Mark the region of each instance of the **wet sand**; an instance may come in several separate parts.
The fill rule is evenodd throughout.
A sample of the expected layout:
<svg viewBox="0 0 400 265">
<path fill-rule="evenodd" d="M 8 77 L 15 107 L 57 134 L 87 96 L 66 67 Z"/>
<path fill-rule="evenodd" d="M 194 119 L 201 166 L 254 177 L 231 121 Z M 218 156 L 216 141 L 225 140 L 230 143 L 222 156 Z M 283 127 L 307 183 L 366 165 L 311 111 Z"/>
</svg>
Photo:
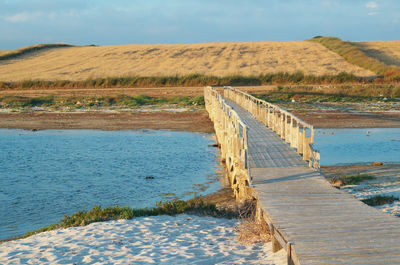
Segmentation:
<svg viewBox="0 0 400 265">
<path fill-rule="evenodd" d="M 124 130 L 147 129 L 167 129 L 183 131 L 213 133 L 213 125 L 208 117 L 208 113 L 203 110 L 188 112 L 169 112 L 165 111 L 157 112 L 125 113 L 96 112 L 78 113 L 14 113 L 0 113 L 0 128 L 33 130 L 56 129 L 88 129 L 111 130 Z"/>
<path fill-rule="evenodd" d="M 292 111 L 296 116 L 311 124 L 316 128 L 400 128 L 400 112 L 366 112 L 354 113 L 332 112 L 322 111 L 322 110 L 317 113 L 313 112 L 306 112 Z"/>
<path fill-rule="evenodd" d="M 111 112 L 86 112 L 82 113 L 72 112 L 45 112 L 14 113 L 6 112 L 0 113 L 0 128 L 17 129 L 24 129 L 29 130 L 36 129 L 40 130 L 49 129 L 88 129 L 111 130 L 158 129 L 165 129 L 212 133 L 214 131 L 212 122 L 208 119 L 208 113 L 204 110 L 195 110 L 197 111 L 183 112 L 162 111 L 158 112 L 131 112 L 127 113 Z M 324 112 L 315 113 L 294 112 L 295 115 L 318 128 L 400 128 L 400 113 L 340 113 Z"/>
</svg>

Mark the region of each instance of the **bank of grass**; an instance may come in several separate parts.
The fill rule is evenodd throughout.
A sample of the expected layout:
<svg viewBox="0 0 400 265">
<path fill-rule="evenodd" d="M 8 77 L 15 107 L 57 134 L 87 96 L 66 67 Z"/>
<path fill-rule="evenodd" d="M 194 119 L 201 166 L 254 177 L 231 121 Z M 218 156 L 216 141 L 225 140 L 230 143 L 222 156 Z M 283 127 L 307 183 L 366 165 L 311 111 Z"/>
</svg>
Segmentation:
<svg viewBox="0 0 400 265">
<path fill-rule="evenodd" d="M 4 51 L 0 51 L 0 61 L 3 60 L 7 60 L 16 58 L 23 55 L 42 50 L 55 48 L 68 47 L 73 47 L 73 45 L 72 45 L 61 43 L 57 44 L 42 44 L 29 46 L 21 48 L 16 50 Z"/>
<path fill-rule="evenodd" d="M 375 81 L 393 81 L 400 82 L 400 67 L 393 65 L 387 65 L 375 58 L 369 56 L 362 51 L 362 50 L 352 43 L 348 41 L 342 41 L 341 39 L 333 37 L 326 37 L 318 36 L 308 40 L 310 41 L 319 43 L 323 45 L 332 51 L 337 53 L 350 63 L 372 71 L 381 76 L 375 79 Z"/>
<path fill-rule="evenodd" d="M 88 79 L 79 81 L 61 80 L 52 81 L 38 80 L 29 80 L 14 82 L 0 82 L 0 89 L 6 90 L 11 89 L 60 89 L 83 88 L 93 88 L 136 87 L 171 87 L 204 86 L 211 85 L 215 86 L 240 85 L 256 85 L 279 84 L 319 84 L 358 83 L 371 82 L 371 80 L 355 76 L 353 74 L 343 73 L 335 75 L 323 75 L 319 76 L 313 75 L 306 75 L 301 72 L 291 73 L 269 73 L 253 76 L 232 75 L 220 77 L 209 75 L 196 74 L 169 76 L 147 76 L 110 77 L 104 78 Z"/>
<path fill-rule="evenodd" d="M 394 196 L 382 195 L 377 195 L 366 199 L 363 199 L 362 202 L 370 206 L 378 206 L 386 204 L 391 204 L 395 201 L 397 201 L 400 199 Z"/>
<path fill-rule="evenodd" d="M 400 78 L 391 78 L 391 79 L 376 77 L 359 77 L 352 74 L 343 72 L 336 75 L 306 75 L 302 72 L 290 73 L 281 72 L 279 73 L 269 73 L 252 76 L 232 75 L 220 77 L 210 75 L 194 74 L 178 76 L 148 76 L 111 77 L 105 78 L 89 79 L 77 81 L 65 80 L 45 81 L 47 80 L 27 80 L 15 82 L 0 82 L 0 90 L 25 89 L 71 89 L 78 88 L 82 89 L 99 88 L 122 88 L 145 87 L 182 87 L 217 86 L 248 86 L 271 85 L 311 85 L 318 84 L 322 85 L 333 84 L 385 84 L 400 83 Z"/>
<path fill-rule="evenodd" d="M 200 107 L 204 105 L 204 96 L 198 96 L 194 97 L 188 96 L 158 97 L 152 97 L 145 95 L 130 96 L 122 94 L 115 96 L 93 97 L 84 97 L 80 96 L 74 97 L 58 97 L 51 95 L 36 97 L 10 96 L 0 97 L 0 108 L 9 108 L 44 107 L 61 107 L 84 108 L 109 107 L 113 107 L 113 106 L 130 108 L 133 107 L 137 107 L 147 105 L 161 105 L 194 106 Z"/>
<path fill-rule="evenodd" d="M 106 221 L 124 219 L 132 219 L 138 217 L 165 215 L 173 215 L 185 213 L 203 216 L 208 216 L 228 218 L 234 218 L 238 217 L 238 212 L 217 208 L 216 204 L 205 202 L 200 197 L 196 197 L 186 201 L 180 200 L 164 201 L 157 202 L 156 207 L 150 208 L 139 208 L 121 207 L 119 206 L 103 208 L 96 205 L 92 209 L 88 210 L 83 209 L 83 210 L 69 216 L 67 215 L 57 223 L 44 227 L 40 229 L 28 232 L 24 236 L 11 239 L 12 240 L 25 238 L 36 234 L 57 229 L 81 226 L 85 226 L 95 222 L 99 222 Z"/>
</svg>

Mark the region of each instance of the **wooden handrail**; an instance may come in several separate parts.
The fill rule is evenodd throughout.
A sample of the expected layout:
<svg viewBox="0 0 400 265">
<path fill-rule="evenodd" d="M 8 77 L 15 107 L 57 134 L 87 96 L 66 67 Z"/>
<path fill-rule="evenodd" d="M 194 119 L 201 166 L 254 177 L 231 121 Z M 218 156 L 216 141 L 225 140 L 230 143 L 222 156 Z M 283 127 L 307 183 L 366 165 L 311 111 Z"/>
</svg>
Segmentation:
<svg viewBox="0 0 400 265">
<path fill-rule="evenodd" d="M 220 93 L 213 88 L 209 86 L 204 88 L 204 93 L 205 105 L 211 119 L 214 123 L 217 139 L 221 147 L 221 155 L 226 162 L 227 166 L 230 167 L 236 163 L 238 163 L 240 169 L 247 171 L 246 177 L 250 186 L 251 180 L 248 168 L 248 147 L 247 143 L 248 127 L 240 118 L 238 114 L 233 110 L 231 106 L 227 104 L 225 100 Z"/>
<path fill-rule="evenodd" d="M 313 148 L 314 136 L 314 127 L 310 124 L 305 122 L 291 113 L 274 104 L 268 102 L 257 98 L 249 94 L 229 86 L 224 87 L 224 97 L 234 101 L 249 112 L 258 120 L 266 126 L 270 128 L 278 134 L 283 139 L 291 145 L 289 146 L 296 148 L 298 153 L 302 156 L 305 161 L 309 161 L 309 166 L 318 169 L 320 168 L 320 155 L 318 151 Z M 309 135 L 306 134 L 310 131 Z"/>
</svg>

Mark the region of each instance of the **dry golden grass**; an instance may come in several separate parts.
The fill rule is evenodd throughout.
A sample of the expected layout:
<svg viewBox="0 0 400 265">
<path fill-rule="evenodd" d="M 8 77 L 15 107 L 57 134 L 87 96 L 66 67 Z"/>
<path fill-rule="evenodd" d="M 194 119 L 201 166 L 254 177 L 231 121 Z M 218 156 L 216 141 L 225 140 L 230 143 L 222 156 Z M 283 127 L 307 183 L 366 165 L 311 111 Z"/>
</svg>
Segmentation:
<svg viewBox="0 0 400 265">
<path fill-rule="evenodd" d="M 8 50 L 0 50 L 0 56 L 6 55 L 7 54 L 11 52 Z"/>
<path fill-rule="evenodd" d="M 400 41 L 364 41 L 360 42 L 352 42 L 355 44 L 363 51 L 368 55 L 381 61 L 388 65 L 393 65 L 400 66 Z"/>
<path fill-rule="evenodd" d="M 0 81 L 18 81 L 31 79 L 54 80 L 83 80 L 89 78 L 116 76 L 157 76 L 180 75 L 195 73 L 210 75 L 223 76 L 234 74 L 247 76 L 268 73 L 286 72 L 291 73 L 301 71 L 306 74 L 320 75 L 325 74 L 337 74 L 341 72 L 353 73 L 358 76 L 373 76 L 374 73 L 348 63 L 340 56 L 317 43 L 302 41 L 293 41 L 289 42 L 245 42 L 161 45 L 140 45 L 139 44 L 115 46 L 89 47 L 71 47 L 57 48 L 25 55 L 14 59 L 0 61 Z"/>
</svg>

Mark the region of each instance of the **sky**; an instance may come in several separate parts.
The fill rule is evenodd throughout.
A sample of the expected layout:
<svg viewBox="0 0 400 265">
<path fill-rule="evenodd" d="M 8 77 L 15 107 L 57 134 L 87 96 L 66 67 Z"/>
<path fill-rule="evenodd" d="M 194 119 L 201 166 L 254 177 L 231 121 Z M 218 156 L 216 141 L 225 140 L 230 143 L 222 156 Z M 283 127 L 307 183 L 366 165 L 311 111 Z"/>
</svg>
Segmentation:
<svg viewBox="0 0 400 265">
<path fill-rule="evenodd" d="M 400 0 L 394 0 L 237 0 L 0 0 L 0 50 L 14 49 L 29 45 L 44 43 L 66 43 L 78 45 L 114 45 L 136 43 L 196 43 L 220 41 L 284 41 L 308 39 L 318 35 L 339 37 L 344 40 L 400 40 Z"/>
</svg>

